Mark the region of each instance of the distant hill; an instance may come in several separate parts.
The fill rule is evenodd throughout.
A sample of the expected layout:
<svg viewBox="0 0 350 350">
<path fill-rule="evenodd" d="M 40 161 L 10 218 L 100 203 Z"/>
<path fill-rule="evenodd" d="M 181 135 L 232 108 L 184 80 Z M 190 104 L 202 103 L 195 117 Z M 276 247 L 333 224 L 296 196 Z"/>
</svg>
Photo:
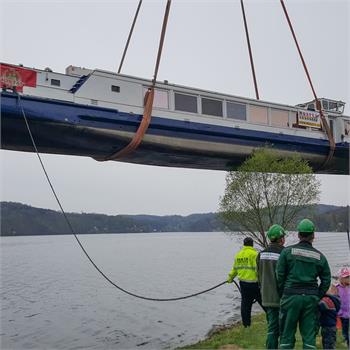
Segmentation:
<svg viewBox="0 0 350 350">
<path fill-rule="evenodd" d="M 175 215 L 165 216 L 143 215 L 109 215 L 89 213 L 68 213 L 67 215 L 77 233 L 82 234 L 115 233 L 169 232 L 201 232 L 224 231 L 225 228 L 216 213 L 196 214 L 185 216 Z M 61 212 L 47 209 L 37 208 L 24 204 L 13 202 L 0 202 L 1 206 L 1 236 L 44 235 L 69 234 L 70 232 Z M 346 207 L 340 207 L 329 205 L 317 205 L 310 211 L 301 215 L 310 217 L 315 223 L 319 231 L 345 231 L 348 224 L 348 215 Z"/>
<path fill-rule="evenodd" d="M 223 226 L 220 223 L 216 215 L 212 213 L 206 214 L 194 214 L 187 216 L 181 216 L 177 215 L 167 216 L 139 215 L 118 215 L 114 216 L 101 214 L 88 213 L 68 213 L 67 215 L 77 233 L 91 234 L 102 233 L 130 233 L 153 232 L 190 232 L 194 231 L 201 232 L 223 230 Z M 1 236 L 26 235 L 39 235 L 66 234 L 70 233 L 66 223 L 61 212 L 47 209 L 37 208 L 24 204 L 12 202 L 1 202 Z"/>
</svg>

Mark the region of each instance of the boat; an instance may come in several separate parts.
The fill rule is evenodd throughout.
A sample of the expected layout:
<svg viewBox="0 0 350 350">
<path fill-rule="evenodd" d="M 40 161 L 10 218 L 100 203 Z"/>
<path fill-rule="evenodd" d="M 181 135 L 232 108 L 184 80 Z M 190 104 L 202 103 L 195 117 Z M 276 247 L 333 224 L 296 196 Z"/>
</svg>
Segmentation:
<svg viewBox="0 0 350 350">
<path fill-rule="evenodd" d="M 117 160 L 124 162 L 161 166 L 219 170 L 231 170 L 237 168 L 255 149 L 268 145 L 286 157 L 296 152 L 306 159 L 317 173 L 334 174 L 349 174 L 350 117 L 344 115 L 345 102 L 324 98 L 319 99 L 325 117 L 330 127 L 336 146 L 332 159 L 324 165 L 330 148 L 330 143 L 324 130 L 314 100 L 293 106 L 236 96 L 173 84 L 166 81 L 156 81 L 151 121 L 139 147 Z M 35 152 L 24 121 L 23 114 L 27 117 L 38 151 L 44 153 L 91 157 L 100 161 L 111 159 L 112 155 L 124 148 L 132 139 L 142 120 L 144 111 L 145 94 L 153 83 L 149 80 L 97 69 L 90 69 L 69 65 L 64 73 L 54 72 L 50 68 L 38 69 L 5 63 L 1 63 L 1 148 L 9 150 Z"/>
</svg>

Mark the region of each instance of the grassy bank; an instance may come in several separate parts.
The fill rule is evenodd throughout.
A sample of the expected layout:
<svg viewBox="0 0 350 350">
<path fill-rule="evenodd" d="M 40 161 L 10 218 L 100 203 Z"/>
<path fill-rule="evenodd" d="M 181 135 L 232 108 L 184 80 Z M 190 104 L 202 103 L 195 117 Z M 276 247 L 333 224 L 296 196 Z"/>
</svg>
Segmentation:
<svg viewBox="0 0 350 350">
<path fill-rule="evenodd" d="M 241 323 L 238 323 L 229 328 L 220 330 L 216 332 L 206 339 L 195 344 L 180 349 L 220 349 L 224 350 L 245 349 L 265 349 L 266 325 L 266 321 L 264 313 L 252 317 L 252 326 L 248 329 L 244 328 Z M 340 332 L 338 330 L 337 342 L 336 349 L 347 349 L 346 344 L 344 343 Z M 298 333 L 297 336 L 296 349 L 302 349 L 302 345 L 300 336 Z M 322 350 L 321 337 L 317 336 L 317 348 Z"/>
</svg>

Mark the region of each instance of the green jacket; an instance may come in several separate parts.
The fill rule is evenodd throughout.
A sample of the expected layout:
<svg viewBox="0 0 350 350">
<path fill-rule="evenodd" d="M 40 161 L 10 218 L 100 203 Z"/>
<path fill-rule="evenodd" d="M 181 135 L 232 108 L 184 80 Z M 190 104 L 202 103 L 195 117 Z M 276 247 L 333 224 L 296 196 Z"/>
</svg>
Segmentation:
<svg viewBox="0 0 350 350">
<path fill-rule="evenodd" d="M 253 247 L 249 246 L 244 246 L 236 255 L 234 259 L 233 267 L 229 274 L 229 279 L 233 280 L 237 276 L 240 281 L 255 282 L 257 281 L 256 258 L 258 253 Z"/>
<path fill-rule="evenodd" d="M 323 254 L 314 248 L 310 242 L 300 241 L 298 244 L 287 247 L 281 253 L 277 264 L 276 273 L 278 288 L 281 297 L 282 294 L 289 295 L 296 294 L 319 295 L 321 298 L 326 292 L 330 286 L 331 278 L 330 269 L 326 258 Z M 320 280 L 320 285 L 318 285 L 318 277 Z"/>
<path fill-rule="evenodd" d="M 271 242 L 268 247 L 259 253 L 257 257 L 257 264 L 258 280 L 262 298 L 262 305 L 266 307 L 274 307 L 279 308 L 280 304 L 280 299 L 278 290 L 277 286 L 276 275 L 276 267 L 280 254 L 284 247 L 279 244 L 275 242 Z"/>
</svg>

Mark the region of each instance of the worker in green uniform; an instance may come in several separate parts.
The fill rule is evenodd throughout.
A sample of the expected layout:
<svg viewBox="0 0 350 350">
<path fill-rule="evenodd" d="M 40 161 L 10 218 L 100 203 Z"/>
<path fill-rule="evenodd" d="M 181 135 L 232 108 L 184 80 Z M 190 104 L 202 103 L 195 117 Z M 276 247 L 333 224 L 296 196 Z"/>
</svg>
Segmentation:
<svg viewBox="0 0 350 350">
<path fill-rule="evenodd" d="M 254 301 L 257 301 L 262 307 L 259 287 L 257 281 L 256 260 L 258 252 L 253 247 L 253 239 L 250 237 L 246 237 L 243 242 L 243 248 L 235 255 L 233 266 L 228 276 L 227 282 L 231 284 L 237 275 L 239 280 L 241 293 L 241 314 L 243 326 L 248 328 L 251 324 L 251 311 Z"/>
<path fill-rule="evenodd" d="M 279 320 L 280 298 L 277 286 L 276 275 L 276 267 L 280 254 L 284 248 L 285 238 L 285 231 L 282 226 L 275 224 L 268 229 L 267 236 L 270 241 L 268 247 L 260 252 L 257 257 L 257 265 L 258 279 L 262 300 L 262 304 L 265 308 L 268 327 L 267 332 L 266 349 L 278 349 L 279 329 Z"/>
<path fill-rule="evenodd" d="M 331 275 L 329 266 L 326 257 L 312 246 L 314 238 L 315 227 L 311 220 L 305 219 L 297 225 L 299 243 L 285 248 L 281 253 L 277 263 L 276 274 L 279 291 L 282 296 L 280 303 L 280 349 L 293 349 L 295 344 L 295 335 L 298 322 L 303 344 L 303 349 L 316 349 L 317 307 L 320 299 L 324 296 L 328 289 L 331 281 Z M 317 283 L 319 278 L 320 284 Z"/>
</svg>

